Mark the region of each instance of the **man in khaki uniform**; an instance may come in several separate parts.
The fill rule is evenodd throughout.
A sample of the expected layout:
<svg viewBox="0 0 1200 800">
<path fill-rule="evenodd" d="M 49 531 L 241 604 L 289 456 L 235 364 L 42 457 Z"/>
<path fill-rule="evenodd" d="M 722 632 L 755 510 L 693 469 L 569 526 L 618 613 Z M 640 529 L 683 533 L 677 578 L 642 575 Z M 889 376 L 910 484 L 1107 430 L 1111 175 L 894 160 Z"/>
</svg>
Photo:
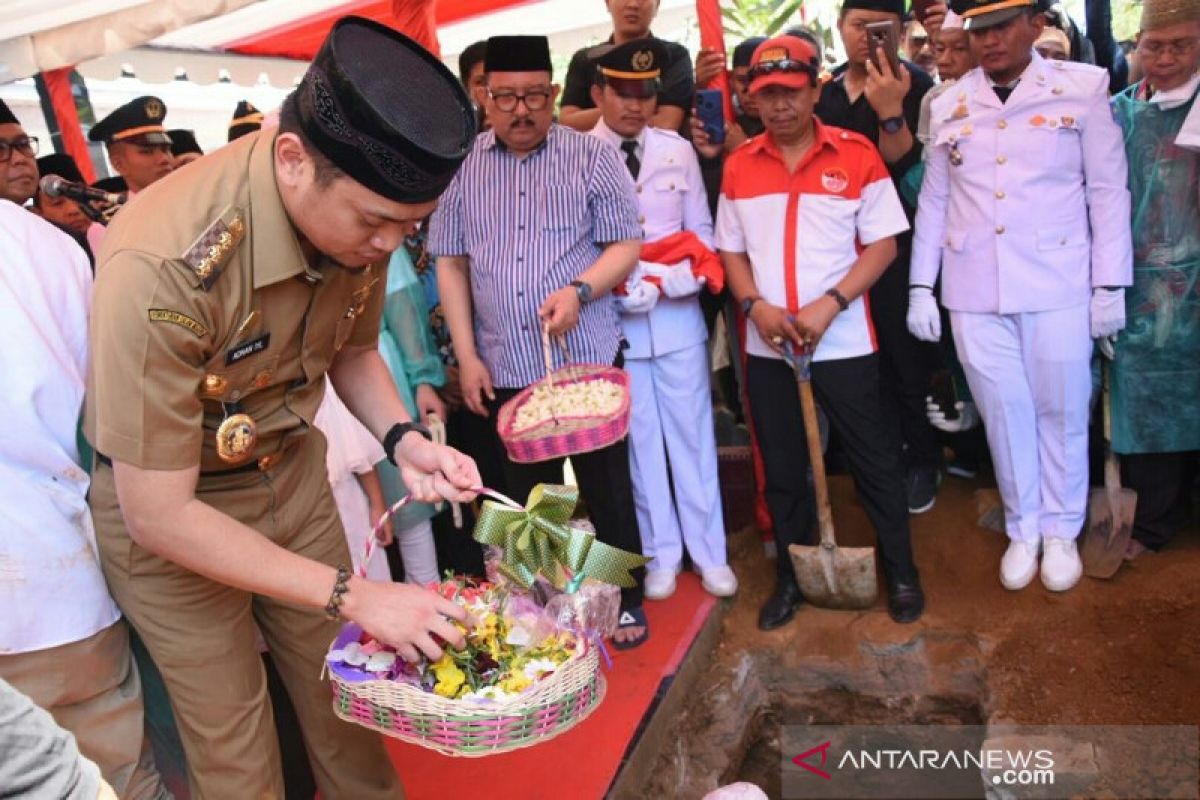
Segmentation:
<svg viewBox="0 0 1200 800">
<path fill-rule="evenodd" d="M 441 655 L 433 636 L 463 645 L 449 618 L 464 619 L 462 609 L 419 587 L 350 578 L 344 535 L 326 478 L 324 438 L 311 428 L 328 373 L 347 405 L 384 444 L 417 500 L 468 499 L 480 476 L 470 459 L 428 440 L 426 431 L 412 424 L 376 349 L 387 257 L 429 212 L 469 149 L 475 128 L 468 98 L 450 72 L 407 38 L 368 20 L 345 18 L 336 25 L 298 88 L 283 106 L 279 130 L 254 133 L 207 157 L 205 169 L 182 170 L 146 189 L 109 228 L 96 274 L 86 431 L 99 455 L 91 497 L 104 569 L 113 593 L 163 673 L 184 741 L 194 798 L 282 797 L 279 755 L 254 631 L 260 628 L 298 713 L 321 795 L 327 798 L 395 798 L 403 792 L 376 735 L 336 719 L 321 672 L 324 653 L 342 617 L 353 621 L 409 658 Z M 405 76 L 405 94 L 371 79 L 384 64 Z"/>
</svg>

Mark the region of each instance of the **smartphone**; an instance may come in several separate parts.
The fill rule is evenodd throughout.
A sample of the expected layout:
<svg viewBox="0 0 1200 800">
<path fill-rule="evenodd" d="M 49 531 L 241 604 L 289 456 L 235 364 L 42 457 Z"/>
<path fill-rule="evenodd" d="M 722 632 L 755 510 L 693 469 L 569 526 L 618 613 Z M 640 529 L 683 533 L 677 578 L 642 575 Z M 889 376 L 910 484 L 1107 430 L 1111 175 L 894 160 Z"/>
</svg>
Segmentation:
<svg viewBox="0 0 1200 800">
<path fill-rule="evenodd" d="M 695 96 L 696 113 L 701 122 L 710 141 L 715 144 L 725 143 L 725 126 L 722 91 L 717 89 L 705 89 L 696 91 Z"/>
<path fill-rule="evenodd" d="M 871 22 L 865 26 L 869 45 L 869 58 L 876 68 L 881 70 L 877 51 L 882 48 L 894 74 L 898 75 L 901 68 L 898 49 L 899 45 L 899 33 L 898 24 L 892 21 Z"/>
<path fill-rule="evenodd" d="M 957 393 L 954 387 L 953 378 L 949 370 L 940 370 L 932 375 L 930 393 L 933 400 L 939 407 L 947 420 L 955 420 L 960 416 L 956 405 L 958 400 Z"/>
</svg>

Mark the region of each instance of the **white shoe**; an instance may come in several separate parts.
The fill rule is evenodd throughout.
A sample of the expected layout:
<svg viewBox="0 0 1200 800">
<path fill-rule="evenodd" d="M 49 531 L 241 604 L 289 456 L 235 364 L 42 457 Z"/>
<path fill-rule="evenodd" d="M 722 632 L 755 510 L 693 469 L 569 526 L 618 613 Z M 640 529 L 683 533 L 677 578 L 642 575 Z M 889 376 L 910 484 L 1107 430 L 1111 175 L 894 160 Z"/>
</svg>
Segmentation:
<svg viewBox="0 0 1200 800">
<path fill-rule="evenodd" d="M 701 570 L 702 585 L 705 590 L 716 597 L 730 597 L 734 595 L 738 588 L 737 578 L 731 568 L 726 565 Z"/>
<path fill-rule="evenodd" d="M 647 599 L 660 600 L 670 597 L 676 591 L 676 582 L 677 568 L 667 570 L 647 570 L 644 587 L 644 594 Z"/>
<path fill-rule="evenodd" d="M 1064 592 L 1075 586 L 1082 576 L 1082 565 L 1074 538 L 1043 537 L 1043 555 L 1041 565 L 1041 580 L 1046 589 L 1057 592 Z"/>
<path fill-rule="evenodd" d="M 1000 578 L 1002 585 L 1007 589 L 1015 591 L 1025 588 L 1034 578 L 1038 570 L 1038 563 L 1039 543 L 1012 540 L 1001 561 Z"/>
</svg>

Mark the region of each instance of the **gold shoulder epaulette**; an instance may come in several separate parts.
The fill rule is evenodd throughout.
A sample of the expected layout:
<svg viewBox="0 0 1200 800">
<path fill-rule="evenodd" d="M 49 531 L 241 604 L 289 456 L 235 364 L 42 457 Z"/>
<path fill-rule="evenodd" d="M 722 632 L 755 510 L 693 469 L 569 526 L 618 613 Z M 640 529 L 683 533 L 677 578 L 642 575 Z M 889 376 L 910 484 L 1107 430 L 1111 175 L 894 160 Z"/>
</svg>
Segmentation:
<svg viewBox="0 0 1200 800">
<path fill-rule="evenodd" d="M 183 255 L 183 260 L 192 271 L 205 291 L 209 290 L 245 236 L 246 226 L 240 210 L 229 207 L 196 239 Z"/>
</svg>

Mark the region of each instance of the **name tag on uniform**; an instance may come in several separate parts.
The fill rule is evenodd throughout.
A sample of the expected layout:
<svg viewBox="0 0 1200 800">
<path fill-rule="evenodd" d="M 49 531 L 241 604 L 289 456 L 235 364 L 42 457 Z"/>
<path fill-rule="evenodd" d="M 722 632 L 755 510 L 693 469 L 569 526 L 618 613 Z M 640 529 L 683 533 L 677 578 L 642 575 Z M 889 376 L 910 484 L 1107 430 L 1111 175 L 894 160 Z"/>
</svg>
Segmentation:
<svg viewBox="0 0 1200 800">
<path fill-rule="evenodd" d="M 231 365 L 252 355 L 265 351 L 269 344 L 270 336 L 269 332 L 257 338 L 239 345 L 226 352 L 226 366 Z"/>
</svg>

